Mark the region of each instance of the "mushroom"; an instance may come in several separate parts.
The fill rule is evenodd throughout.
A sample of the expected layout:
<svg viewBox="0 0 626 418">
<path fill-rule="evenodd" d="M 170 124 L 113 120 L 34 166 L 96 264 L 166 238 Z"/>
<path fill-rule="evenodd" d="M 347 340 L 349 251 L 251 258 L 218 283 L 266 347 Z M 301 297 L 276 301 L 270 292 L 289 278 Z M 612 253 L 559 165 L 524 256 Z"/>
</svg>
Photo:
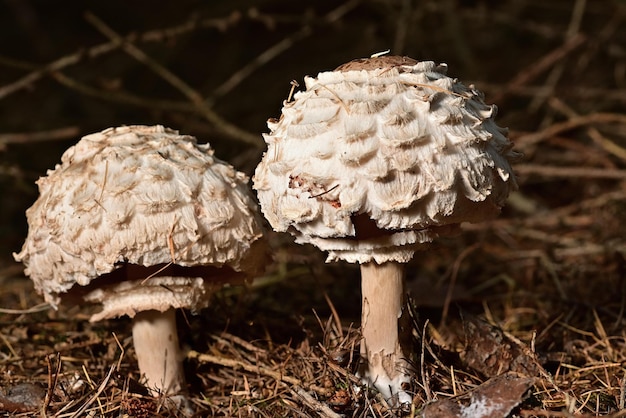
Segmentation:
<svg viewBox="0 0 626 418">
<path fill-rule="evenodd" d="M 21 252 L 13 256 L 26 265 L 25 272 L 33 281 L 36 288 L 55 309 L 65 299 L 92 302 L 101 307 L 90 319 L 94 321 L 127 315 L 133 319 L 132 333 L 139 369 L 152 395 L 174 395 L 184 391 L 184 376 L 176 326 L 175 309 L 187 308 L 194 312 L 207 306 L 210 296 L 225 283 L 239 283 L 262 272 L 265 261 L 265 247 L 256 206 L 247 187 L 248 177 L 213 156 L 213 151 L 208 144 L 197 144 L 195 138 L 161 126 L 127 126 L 107 129 L 84 137 L 62 155 L 62 163 L 38 180 L 40 196 L 27 212 L 29 231 Z"/>
<path fill-rule="evenodd" d="M 285 101 L 280 118 L 267 121 L 271 133 L 263 135 L 268 147 L 253 177 L 262 212 L 275 231 L 289 231 L 300 244 L 310 243 L 328 252 L 327 262 L 339 260 L 360 264 L 362 287 L 362 357 L 367 360 L 362 375 L 366 382 L 374 385 L 393 404 L 400 405 L 412 402 L 405 385 L 410 381 L 409 360 L 399 327 L 404 304 L 403 265 L 412 259 L 415 252 L 437 237 L 458 232 L 463 221 L 478 222 L 498 215 L 510 191 L 517 187 L 510 163 L 516 156 L 505 130 L 495 124 L 496 107 L 485 104 L 481 93 L 446 76 L 447 65 L 396 56 L 382 56 L 352 61 L 315 77 L 305 77 L 306 91 L 296 92 L 293 101 Z"/>
</svg>

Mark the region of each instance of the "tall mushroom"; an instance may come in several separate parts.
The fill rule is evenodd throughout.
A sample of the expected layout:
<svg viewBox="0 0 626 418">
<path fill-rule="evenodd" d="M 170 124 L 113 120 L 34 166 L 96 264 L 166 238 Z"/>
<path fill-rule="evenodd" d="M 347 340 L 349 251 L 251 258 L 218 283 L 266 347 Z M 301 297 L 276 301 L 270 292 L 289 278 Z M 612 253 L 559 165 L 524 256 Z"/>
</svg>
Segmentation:
<svg viewBox="0 0 626 418">
<path fill-rule="evenodd" d="M 91 317 L 92 321 L 127 315 L 133 318 L 133 339 L 139 367 L 147 386 L 154 395 L 173 395 L 183 391 L 184 377 L 175 319 L 175 309 L 186 308 L 196 311 L 206 306 L 213 292 L 225 283 L 238 283 L 261 272 L 265 261 L 265 247 L 256 206 L 247 187 L 248 177 L 213 156 L 211 146 L 198 144 L 194 138 L 160 126 L 128 126 L 108 129 L 85 137 L 63 154 L 62 163 L 38 180 L 40 196 L 27 212 L 29 231 L 21 252 L 13 257 L 26 265 L 25 273 L 33 280 L 36 288 L 54 308 L 64 299 L 76 299 L 101 304 L 101 310 Z"/>
<path fill-rule="evenodd" d="M 412 402 L 404 386 L 409 380 L 407 353 L 403 349 L 397 326 L 404 306 L 403 264 L 411 260 L 415 252 L 436 237 L 457 232 L 462 221 L 477 222 L 495 216 L 516 184 L 510 163 L 515 154 L 504 130 L 494 122 L 497 107 L 486 105 L 478 91 L 446 76 L 446 66 L 399 56 L 384 56 L 352 61 L 332 71 L 319 73 L 316 78 L 305 77 L 306 91 L 295 93 L 293 101 L 284 103 L 280 119 L 268 120 L 269 134 L 264 135 L 268 148 L 253 178 L 263 214 L 275 230 L 291 232 L 299 244 L 310 243 L 329 253 L 326 261 L 341 260 L 360 264 L 362 279 L 362 354 L 368 363 L 362 376 L 395 404 Z"/>
</svg>

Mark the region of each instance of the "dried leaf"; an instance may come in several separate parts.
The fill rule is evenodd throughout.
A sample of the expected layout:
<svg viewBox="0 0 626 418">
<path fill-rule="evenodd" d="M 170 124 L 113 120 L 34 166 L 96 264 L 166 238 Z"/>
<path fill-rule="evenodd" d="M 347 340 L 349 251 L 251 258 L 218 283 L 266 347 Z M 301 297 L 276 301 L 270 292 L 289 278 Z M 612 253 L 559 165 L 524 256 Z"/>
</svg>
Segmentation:
<svg viewBox="0 0 626 418">
<path fill-rule="evenodd" d="M 466 405 L 461 404 L 452 399 L 444 399 L 428 405 L 423 412 L 423 418 L 503 418 L 507 417 L 513 409 L 526 399 L 536 379 L 529 377 L 521 377 L 516 373 L 511 372 L 492 378 L 472 391 L 470 395 L 470 402 Z"/>
<path fill-rule="evenodd" d="M 45 393 L 41 387 L 30 383 L 23 383 L 4 388 L 0 388 L 0 411 L 7 412 L 26 412 L 36 410 L 40 407 L 44 399 Z"/>
<path fill-rule="evenodd" d="M 535 355 L 528 347 L 508 336 L 499 328 L 475 318 L 470 318 L 465 322 L 466 348 L 460 355 L 467 366 L 488 376 L 496 376 L 504 372 L 511 371 L 527 376 L 539 376 L 541 367 Z"/>
</svg>

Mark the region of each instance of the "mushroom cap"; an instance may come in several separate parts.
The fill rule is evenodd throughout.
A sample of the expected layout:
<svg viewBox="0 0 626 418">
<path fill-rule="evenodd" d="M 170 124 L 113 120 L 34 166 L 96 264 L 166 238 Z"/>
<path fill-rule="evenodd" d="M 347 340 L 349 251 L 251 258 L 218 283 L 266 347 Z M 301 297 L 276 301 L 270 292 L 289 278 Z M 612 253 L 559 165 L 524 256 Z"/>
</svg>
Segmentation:
<svg viewBox="0 0 626 418">
<path fill-rule="evenodd" d="M 148 309 L 163 310 L 184 307 L 194 310 L 206 306 L 212 289 L 218 284 L 259 274 L 263 269 L 265 247 L 256 206 L 247 187 L 248 177 L 213 156 L 213 151 L 208 144 L 197 144 L 195 138 L 161 126 L 124 126 L 85 136 L 63 154 L 61 163 L 37 181 L 41 195 L 26 213 L 30 230 L 21 252 L 13 256 L 26 265 L 25 273 L 34 281 L 35 287 L 55 307 L 68 292 L 77 292 L 86 300 L 103 303 L 103 310 L 91 319 L 112 317 Z M 128 271 L 138 271 L 134 277 Z"/>
<path fill-rule="evenodd" d="M 264 135 L 268 148 L 256 170 L 253 180 L 263 213 L 274 230 L 291 232 L 299 243 L 310 243 L 329 252 L 328 261 L 339 259 L 358 263 L 391 261 L 408 262 L 418 248 L 438 236 L 455 232 L 462 221 L 477 222 L 497 215 L 510 191 L 517 187 L 510 163 L 516 156 L 505 130 L 494 123 L 497 107 L 486 105 L 480 92 L 445 75 L 448 66 L 427 61 L 419 62 L 407 57 L 385 56 L 352 61 L 332 71 L 318 73 L 317 77 L 305 77 L 306 90 L 295 93 L 293 102 L 284 101 L 281 118 L 268 120 L 269 134 Z"/>
</svg>

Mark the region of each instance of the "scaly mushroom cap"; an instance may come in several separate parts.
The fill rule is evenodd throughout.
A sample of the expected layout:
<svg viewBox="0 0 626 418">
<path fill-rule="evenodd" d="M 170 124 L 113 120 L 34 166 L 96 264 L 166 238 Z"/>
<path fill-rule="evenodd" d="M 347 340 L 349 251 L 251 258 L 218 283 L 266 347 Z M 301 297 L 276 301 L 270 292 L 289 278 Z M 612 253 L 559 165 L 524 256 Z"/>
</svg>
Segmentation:
<svg viewBox="0 0 626 418">
<path fill-rule="evenodd" d="M 271 133 L 263 135 L 269 148 L 255 172 L 254 181 L 263 214 L 276 231 L 290 231 L 299 243 L 311 243 L 329 252 L 328 260 L 341 259 L 353 262 L 409 261 L 420 244 L 457 229 L 459 223 L 481 221 L 497 214 L 511 190 L 517 188 L 510 162 L 516 155 L 504 130 L 494 122 L 497 107 L 485 105 L 481 93 L 445 75 L 447 67 L 429 62 L 419 62 L 406 57 L 389 56 L 352 61 L 332 71 L 305 78 L 306 90 L 295 94 L 293 101 L 284 103 L 280 119 L 267 121 Z"/>
<path fill-rule="evenodd" d="M 26 264 L 26 273 L 34 281 L 36 289 L 55 307 L 63 294 L 78 289 L 85 299 L 103 303 L 103 311 L 93 316 L 93 320 L 126 314 L 132 316 L 138 311 L 152 309 L 163 311 L 171 307 L 199 309 L 205 306 L 212 290 L 218 284 L 236 277 L 254 276 L 262 270 L 264 262 L 262 233 L 255 205 L 247 188 L 248 177 L 213 156 L 211 146 L 197 144 L 194 138 L 160 126 L 130 126 L 108 129 L 85 137 L 62 155 L 62 163 L 38 180 L 40 196 L 27 213 L 29 232 L 21 252 L 13 256 Z M 122 266 L 154 267 L 137 280 L 128 281 L 126 276 L 113 278 L 113 272 Z M 145 280 L 149 273 L 158 273 L 161 269 L 170 274 Z M 193 266 L 213 266 L 216 270 L 202 270 Z"/>
</svg>

